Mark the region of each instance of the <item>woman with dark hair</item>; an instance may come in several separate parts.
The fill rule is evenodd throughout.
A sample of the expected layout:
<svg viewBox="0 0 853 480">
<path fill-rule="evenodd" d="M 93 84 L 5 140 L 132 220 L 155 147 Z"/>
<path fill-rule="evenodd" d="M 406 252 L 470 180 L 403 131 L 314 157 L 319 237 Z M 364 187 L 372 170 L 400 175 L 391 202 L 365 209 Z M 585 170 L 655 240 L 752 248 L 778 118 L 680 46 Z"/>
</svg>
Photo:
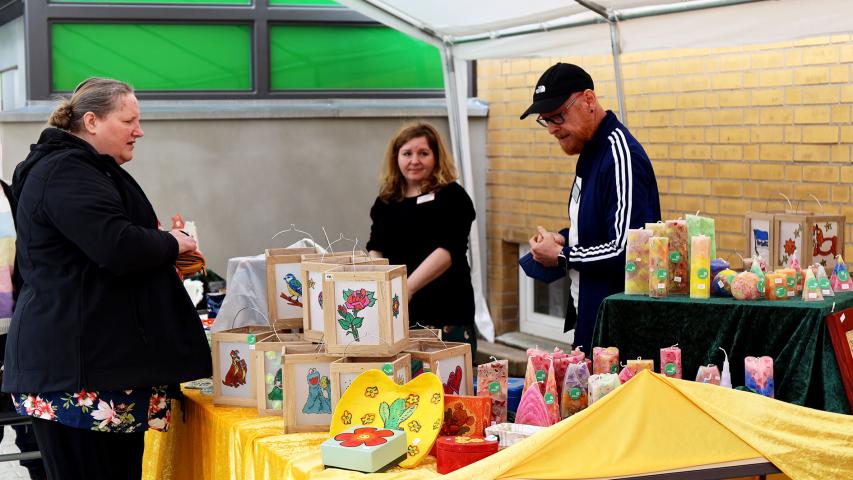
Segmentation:
<svg viewBox="0 0 853 480">
<path fill-rule="evenodd" d="M 475 212 L 471 198 L 456 181 L 456 169 L 436 129 L 427 123 L 415 123 L 403 127 L 389 142 L 380 179 L 380 193 L 370 211 L 372 221 L 371 236 L 367 246 L 371 256 L 387 258 L 391 264 L 406 265 L 408 274 L 409 308 L 409 323 L 442 328 L 444 340 L 469 342 L 476 355 L 476 333 L 474 327 L 474 297 L 467 257 L 468 239 Z"/>
<path fill-rule="evenodd" d="M 195 240 L 180 231 L 161 232 L 154 210 L 142 190 L 122 165 L 132 159 L 136 142 L 143 136 L 137 99 L 129 85 L 115 80 L 90 78 L 77 87 L 70 99 L 61 100 L 27 159 L 15 168 L 12 191 L 17 203 L 17 268 L 22 280 L 8 336 L 2 391 L 11 393 L 19 414 L 34 417 L 33 426 L 48 476 L 53 479 L 128 479 L 141 477 L 144 432 L 149 428 L 165 431 L 170 421 L 170 400 L 177 383 L 211 375 L 211 357 L 199 318 L 178 277 L 174 264 L 179 254 L 196 250 Z"/>
</svg>

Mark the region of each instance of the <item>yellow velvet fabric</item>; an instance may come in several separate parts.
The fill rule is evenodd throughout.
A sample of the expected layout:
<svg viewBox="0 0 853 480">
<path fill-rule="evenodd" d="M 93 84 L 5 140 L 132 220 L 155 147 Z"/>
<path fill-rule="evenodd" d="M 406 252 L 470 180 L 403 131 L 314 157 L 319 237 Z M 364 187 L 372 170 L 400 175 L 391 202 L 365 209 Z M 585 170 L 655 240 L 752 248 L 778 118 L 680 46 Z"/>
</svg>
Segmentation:
<svg viewBox="0 0 853 480">
<path fill-rule="evenodd" d="M 334 469 L 323 470 L 319 446 L 327 437 L 326 432 L 283 435 L 281 417 L 258 417 L 252 408 L 213 407 L 211 398 L 194 391 L 186 391 L 186 423 L 182 422 L 182 411 L 175 409 L 170 433 L 147 432 L 143 479 L 148 480 L 232 480 L 252 479 L 277 480 L 358 479 L 417 480 L 437 478 L 452 480 L 512 478 L 549 479 L 584 479 L 647 473 L 765 457 L 792 479 L 830 479 L 853 478 L 853 417 L 805 408 L 753 394 L 694 382 L 671 379 L 646 371 L 586 409 L 525 441 L 444 477 L 435 473 L 435 459 L 429 456 L 416 470 L 394 469 L 384 474 L 367 475 Z"/>
</svg>

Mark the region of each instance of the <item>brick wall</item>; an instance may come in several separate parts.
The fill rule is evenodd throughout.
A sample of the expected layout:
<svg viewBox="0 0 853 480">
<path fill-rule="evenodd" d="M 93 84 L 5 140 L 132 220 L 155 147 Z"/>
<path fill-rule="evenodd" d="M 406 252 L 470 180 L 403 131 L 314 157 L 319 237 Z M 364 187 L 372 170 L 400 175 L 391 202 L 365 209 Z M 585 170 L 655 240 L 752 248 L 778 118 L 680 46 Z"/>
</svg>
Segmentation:
<svg viewBox="0 0 853 480">
<path fill-rule="evenodd" d="M 853 139 L 851 66 L 853 62 L 853 39 L 849 34 L 773 44 L 721 49 L 673 50 L 626 54 L 622 57 L 627 124 L 646 149 L 656 170 L 664 219 L 673 218 L 699 210 L 716 218 L 718 254 L 740 264 L 735 251 L 742 251 L 746 236 L 743 212 L 785 209 L 785 201 L 778 193 L 786 194 L 801 209 L 820 210 L 809 194 L 823 202 L 822 213 L 846 215 L 845 250 L 853 256 L 853 223 L 851 143 Z M 517 243 L 525 243 L 538 224 L 554 231 L 567 225 L 567 200 L 574 173 L 575 158 L 565 156 L 553 138 L 531 118 L 522 121 L 517 118 L 529 105 L 533 85 L 544 70 L 557 61 L 581 64 L 593 77 L 602 106 L 618 111 L 611 55 L 594 56 L 480 61 L 478 65 L 478 95 L 491 105 L 488 121 L 487 234 L 489 250 L 489 304 L 499 332 L 517 329 L 518 316 Z"/>
</svg>

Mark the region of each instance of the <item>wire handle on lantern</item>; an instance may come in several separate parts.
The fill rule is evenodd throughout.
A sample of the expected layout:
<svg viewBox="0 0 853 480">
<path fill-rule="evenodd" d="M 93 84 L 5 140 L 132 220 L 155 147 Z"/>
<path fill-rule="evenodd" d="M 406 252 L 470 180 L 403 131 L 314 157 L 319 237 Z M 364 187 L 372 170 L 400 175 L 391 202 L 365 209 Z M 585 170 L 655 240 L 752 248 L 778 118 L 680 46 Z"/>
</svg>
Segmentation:
<svg viewBox="0 0 853 480">
<path fill-rule="evenodd" d="M 232 320 L 231 325 L 229 329 L 233 328 L 237 318 L 242 311 L 247 310 L 252 310 L 261 315 L 267 323 L 267 324 L 272 330 L 276 337 L 279 342 L 282 342 L 281 337 L 279 336 L 273 323 L 271 323 L 268 316 L 264 313 L 255 307 L 251 306 L 244 306 L 237 311 Z"/>
<path fill-rule="evenodd" d="M 307 235 L 310 240 L 312 249 L 317 247 L 316 242 L 311 234 L 302 230 L 296 228 L 295 224 L 291 223 L 289 228 L 280 231 L 271 237 L 271 241 L 281 234 L 289 232 L 295 232 Z"/>
<path fill-rule="evenodd" d="M 418 327 L 425 330 L 430 334 L 434 336 L 439 342 L 441 342 L 445 349 L 449 348 L 442 338 L 434 332 L 435 328 L 428 327 L 423 325 L 416 321 L 413 326 L 411 324 L 410 329 L 413 327 Z"/>
<path fill-rule="evenodd" d="M 790 200 L 786 195 L 781 192 L 776 192 L 785 199 L 788 205 L 790 211 L 793 211 L 793 206 Z"/>
<path fill-rule="evenodd" d="M 355 263 L 356 251 L 359 241 L 357 236 L 353 239 L 346 237 L 341 232 L 336 240 L 329 242 L 328 235 L 326 237 L 329 253 L 334 253 L 332 245 L 341 241 L 345 241 L 352 242 L 353 246 L 351 252 L 351 262 Z M 321 263 L 325 259 L 326 251 L 321 258 Z M 325 229 L 323 229 L 325 234 Z"/>
<path fill-rule="evenodd" d="M 812 194 L 809 194 L 809 196 L 815 200 L 819 206 L 822 214 L 823 212 L 823 208 L 822 204 L 818 198 Z"/>
</svg>

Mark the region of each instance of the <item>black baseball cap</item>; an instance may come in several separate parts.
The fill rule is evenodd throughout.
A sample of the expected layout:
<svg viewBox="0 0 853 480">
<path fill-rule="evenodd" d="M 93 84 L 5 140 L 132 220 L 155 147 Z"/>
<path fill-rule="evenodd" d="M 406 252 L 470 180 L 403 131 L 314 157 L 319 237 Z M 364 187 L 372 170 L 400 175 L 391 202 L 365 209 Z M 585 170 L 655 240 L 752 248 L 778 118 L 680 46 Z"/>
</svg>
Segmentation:
<svg viewBox="0 0 853 480">
<path fill-rule="evenodd" d="M 552 112 L 561 106 L 573 93 L 583 91 L 587 89 L 594 89 L 593 81 L 589 74 L 577 65 L 565 63 L 557 63 L 546 70 L 538 80 L 533 95 L 533 104 L 521 115 L 520 119 L 524 119 L 533 112 L 538 114 Z"/>
</svg>

